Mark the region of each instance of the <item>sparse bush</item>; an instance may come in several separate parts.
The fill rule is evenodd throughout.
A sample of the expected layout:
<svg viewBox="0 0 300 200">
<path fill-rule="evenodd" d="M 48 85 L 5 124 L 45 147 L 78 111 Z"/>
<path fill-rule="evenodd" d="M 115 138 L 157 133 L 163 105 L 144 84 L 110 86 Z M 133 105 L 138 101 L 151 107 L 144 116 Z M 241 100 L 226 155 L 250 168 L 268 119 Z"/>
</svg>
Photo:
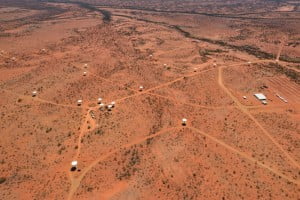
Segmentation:
<svg viewBox="0 0 300 200">
<path fill-rule="evenodd" d="M 53 130 L 52 129 L 51 127 L 46 129 L 46 133 L 48 133 Z"/>
<path fill-rule="evenodd" d="M 4 177 L 0 177 L 0 184 L 4 183 L 6 180 L 6 178 Z"/>
<path fill-rule="evenodd" d="M 300 83 L 300 73 L 290 69 L 284 67 L 276 63 L 276 64 L 273 63 L 269 63 L 269 65 L 263 67 L 274 69 L 277 73 L 281 73 L 284 74 L 292 80 L 298 84 Z"/>
</svg>

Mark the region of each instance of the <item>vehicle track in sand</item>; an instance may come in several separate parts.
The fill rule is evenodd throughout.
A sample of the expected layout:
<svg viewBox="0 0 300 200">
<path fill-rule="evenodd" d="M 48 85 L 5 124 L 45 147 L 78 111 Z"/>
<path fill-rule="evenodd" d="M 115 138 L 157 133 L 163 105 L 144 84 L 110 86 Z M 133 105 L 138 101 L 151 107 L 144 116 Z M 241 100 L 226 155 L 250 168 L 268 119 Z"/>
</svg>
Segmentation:
<svg viewBox="0 0 300 200">
<path fill-rule="evenodd" d="M 278 62 L 280 61 L 280 57 L 283 49 L 284 47 L 284 46 L 288 40 L 288 37 L 284 36 L 282 39 L 280 44 L 279 47 L 276 57 L 275 61 Z"/>
<path fill-rule="evenodd" d="M 236 104 L 236 105 L 230 107 L 237 107 L 250 117 L 258 126 L 268 137 L 286 156 L 290 160 L 298 167 L 299 167 L 298 163 L 294 161 L 272 137 L 259 123 L 248 111 L 246 106 L 241 105 L 238 101 L 223 84 L 222 79 L 222 69 L 225 67 L 214 67 L 216 68 L 211 68 L 197 72 L 193 72 L 165 83 L 163 83 L 143 91 L 140 91 L 129 88 L 128 89 L 136 93 L 116 100 L 116 102 L 120 102 L 136 96 L 145 95 L 157 96 L 155 97 L 167 99 L 174 102 L 191 106 L 196 106 L 201 108 L 212 109 L 219 109 L 226 108 L 229 106 L 203 106 L 195 104 L 181 102 L 176 99 L 153 93 L 152 92 L 156 90 L 161 88 L 166 87 L 176 82 L 184 80 L 185 78 L 192 77 L 196 76 L 202 73 L 218 69 L 218 82 L 220 86 L 232 99 Z M 73 159 L 77 160 L 80 154 L 81 148 L 81 140 L 84 135 L 89 132 L 95 129 L 96 125 L 94 119 L 91 118 L 90 113 L 91 111 L 95 111 L 95 107 L 60 104 L 50 101 L 42 99 L 38 97 L 32 97 L 28 95 L 21 95 L 5 89 L 1 89 L 4 91 L 21 97 L 25 99 L 28 99 L 42 103 L 45 103 L 57 106 L 73 108 L 79 109 L 83 109 L 84 115 L 80 128 L 80 130 L 77 142 L 77 148 L 76 153 Z M 131 147 L 132 145 L 140 143 L 150 138 L 153 138 L 162 134 L 170 130 L 179 129 L 179 127 L 175 127 L 173 128 L 164 129 L 154 134 L 134 141 L 127 144 L 123 146 L 119 149 L 114 150 L 100 157 L 85 168 L 82 171 L 78 177 L 75 177 L 69 170 L 68 173 L 70 178 L 71 184 L 68 196 L 68 199 L 71 199 L 73 195 L 76 191 L 85 175 L 97 164 L 112 155 L 120 151 L 120 149 L 125 148 Z M 211 139 L 220 144 L 224 147 L 251 161 L 256 163 L 262 167 L 270 171 L 275 174 L 280 176 L 293 183 L 298 184 L 300 183 L 292 179 L 279 172 L 278 170 L 272 168 L 267 165 L 262 163 L 242 152 L 211 136 L 210 135 L 210 139 Z M 191 129 L 208 137 L 208 134 L 202 132 L 198 129 L 192 128 Z M 270 60 L 258 60 L 251 63 L 259 63 L 270 62 Z M 231 65 L 228 65 L 228 67 L 242 65 L 247 63 L 241 62 L 243 63 L 235 63 Z M 100 78 L 114 84 L 116 83 L 105 78 Z M 91 122 L 91 128 L 88 128 L 89 124 L 87 122 Z"/>
<path fill-rule="evenodd" d="M 26 99 L 33 101 L 39 102 L 42 103 L 49 104 L 62 107 L 76 108 L 78 109 L 87 108 L 89 107 L 83 106 L 79 106 L 64 104 L 57 103 L 43 99 L 36 96 L 37 97 L 33 97 L 28 95 L 19 94 L 6 89 L 1 89 L 2 91 L 15 95 L 19 97 L 23 97 L 21 98 Z"/>
<path fill-rule="evenodd" d="M 248 106 L 243 106 L 231 93 L 223 84 L 222 71 L 223 67 L 218 67 L 196 72 L 194 72 L 165 83 L 160 84 L 151 88 L 141 91 L 135 90 L 131 88 L 127 89 L 136 93 L 116 100 L 117 103 L 137 96 L 150 95 L 169 100 L 178 103 L 190 106 L 209 109 L 220 109 L 232 107 L 237 107 L 249 117 L 265 134 L 273 143 L 277 147 L 278 147 L 291 162 L 299 168 L 299 164 L 281 147 L 271 135 L 252 115 L 248 110 Z M 218 82 L 221 88 L 229 95 L 236 105 L 232 106 L 203 106 L 195 104 L 181 102 L 176 99 L 153 93 L 151 93 L 157 89 L 165 87 L 189 77 L 196 76 L 200 74 L 214 69 L 218 69 Z M 241 157 L 259 165 L 261 167 L 295 184 L 299 185 L 299 182 L 283 174 L 279 171 L 261 162 L 218 139 L 198 129 L 188 126 L 184 128 L 180 126 L 181 127 L 175 127 L 167 128 L 148 136 L 137 139 L 124 145 L 117 149 L 113 149 L 109 152 L 99 157 L 82 170 L 82 171 L 76 178 L 68 169 L 68 173 L 70 177 L 71 183 L 70 189 L 68 195 L 68 199 L 71 199 L 80 185 L 82 180 L 90 170 L 100 162 L 121 151 L 122 149 L 132 147 L 133 145 L 141 143 L 147 140 L 161 135 L 173 130 L 178 130 L 187 128 L 198 133 L 205 136 Z M 95 120 L 91 118 L 90 113 L 91 111 L 95 111 L 96 107 L 70 105 L 60 104 L 42 99 L 38 97 L 32 97 L 28 95 L 22 95 L 3 89 L 3 91 L 12 93 L 21 97 L 42 103 L 71 108 L 82 109 L 83 113 L 83 117 L 77 142 L 77 147 L 75 155 L 72 159 L 78 159 L 81 151 L 81 140 L 83 136 L 89 132 L 94 130 L 96 126 Z M 168 24 L 169 28 L 175 29 L 188 38 L 194 39 L 198 38 L 187 37 L 185 33 L 182 30 Z M 254 63 L 275 62 L 267 59 L 251 62 Z M 226 66 L 235 66 L 248 64 L 244 62 L 240 63 L 241 62 Z M 115 84 L 115 82 L 101 77 L 100 78 L 111 83 Z M 282 49 L 277 54 L 279 59 Z M 91 128 L 88 128 L 88 121 L 90 122 Z M 182 70 L 181 68 L 175 67 L 174 68 Z"/>
<path fill-rule="evenodd" d="M 120 102 L 137 96 L 144 95 L 150 95 L 155 96 L 160 98 L 164 98 L 175 102 L 187 105 L 200 107 L 208 109 L 221 109 L 227 107 L 223 107 L 217 106 L 216 107 L 210 106 L 200 106 L 192 104 L 187 103 L 183 103 L 171 98 L 156 94 L 151 92 L 157 89 L 162 88 L 179 81 L 184 80 L 184 78 L 196 76 L 202 73 L 218 69 L 218 82 L 220 86 L 232 99 L 236 105 L 229 107 L 237 107 L 250 117 L 258 126 L 281 151 L 283 151 L 288 158 L 298 167 L 298 165 L 283 149 L 271 136 L 258 122 L 248 111 L 246 106 L 241 105 L 237 100 L 222 83 L 222 67 L 216 67 L 201 71 L 188 74 L 168 82 L 164 83 L 158 85 L 143 91 L 137 91 L 130 88 L 129 89 L 137 93 L 115 100 L 115 102 Z M 93 161 L 90 165 L 83 169 L 79 176 L 78 175 L 76 179 L 74 176 L 70 175 L 71 184 L 68 196 L 68 200 L 72 199 L 72 197 L 80 185 L 81 181 L 84 177 L 95 165 L 104 160 L 110 156 L 118 152 L 123 148 L 127 148 L 131 146 L 142 142 L 150 138 L 152 138 L 162 134 L 166 132 L 179 127 L 164 129 L 152 135 L 134 141 L 124 145 L 119 149 L 113 150 L 106 154 Z M 215 141 L 216 141 L 232 151 L 245 158 L 253 162 L 257 163 L 262 167 L 296 184 L 300 183 L 288 177 L 276 170 L 251 157 L 244 153 L 239 151 L 236 149 L 217 139 L 210 136 Z M 83 128 L 86 124 L 91 109 L 88 109 L 80 129 L 80 134 L 78 140 L 78 147 L 75 159 L 77 159 L 80 153 L 81 147 L 80 143 L 82 137 L 85 133 L 91 131 Z M 257 63 L 270 62 L 270 60 L 258 60 L 251 63 Z M 228 67 L 232 66 L 236 66 L 246 64 L 243 62 L 241 63 L 235 63 L 231 65 L 228 65 Z M 115 83 L 107 79 L 103 78 L 103 80 L 113 83 Z M 202 133 L 199 129 L 191 128 L 192 129 Z"/>
<path fill-rule="evenodd" d="M 86 114 L 80 127 L 80 133 L 78 137 L 77 148 L 76 154 L 74 158 L 74 160 L 77 160 L 79 156 L 81 148 L 81 141 L 83 136 L 87 133 L 93 131 L 96 127 L 95 121 L 91 116 L 90 112 L 93 111 L 95 111 L 94 108 L 89 108 L 86 112 Z"/>
<path fill-rule="evenodd" d="M 120 102 L 128 99 L 131 98 L 142 95 L 148 93 L 154 94 L 151 92 L 157 89 L 159 89 L 170 85 L 177 82 L 185 79 L 186 78 L 193 77 L 205 72 L 207 72 L 215 69 L 218 67 L 213 67 L 215 68 L 211 68 L 197 72 L 193 72 L 180 77 L 175 79 L 158 85 L 151 88 L 147 89 L 143 91 L 139 91 L 131 89 L 129 90 L 131 90 L 139 93 L 137 93 L 120 98 L 115 100 L 115 102 Z M 272 62 L 272 60 L 257 60 L 250 63 L 255 64 L 256 64 L 268 62 Z M 239 66 L 244 64 L 248 64 L 245 62 L 238 62 L 240 63 L 235 63 L 227 66 Z M 166 98 L 168 98 L 167 96 Z"/>
<path fill-rule="evenodd" d="M 283 149 L 271 135 L 254 117 L 249 111 L 252 107 L 242 105 L 234 95 L 232 95 L 229 89 L 223 84 L 222 71 L 223 67 L 216 67 L 200 71 L 200 67 L 197 68 L 197 72 L 192 72 L 188 74 L 167 82 L 159 84 L 151 88 L 140 91 L 127 87 L 127 89 L 136 93 L 114 100 L 118 103 L 129 99 L 133 97 L 150 95 L 158 98 L 162 98 L 176 103 L 189 106 L 215 110 L 215 109 L 238 108 L 248 116 L 265 134 L 273 143 L 276 147 L 280 149 L 289 160 L 299 168 L 299 164 Z M 219 85 L 231 98 L 235 103 L 235 105 L 223 106 L 205 106 L 189 103 L 181 102 L 175 98 L 169 97 L 154 93 L 155 90 L 170 86 L 172 84 L 189 77 L 193 77 L 212 70 L 218 70 L 218 81 Z M 247 160 L 272 173 L 277 175 L 290 182 L 299 185 L 299 181 L 289 177 L 280 172 L 280 170 L 275 169 L 243 152 L 239 151 L 238 149 L 227 144 L 223 141 L 216 138 L 196 128 L 187 126 L 185 127 L 179 126 L 181 127 L 171 127 L 163 129 L 151 135 L 133 140 L 116 149 L 112 149 L 99 157 L 93 161 L 78 174 L 78 176 L 68 170 L 68 174 L 70 178 L 70 186 L 67 198 L 71 200 L 86 175 L 99 163 L 107 159 L 125 149 L 144 142 L 149 139 L 157 137 L 161 135 L 169 133 L 171 131 L 177 131 L 185 129 L 189 129 L 202 135 L 205 136 L 226 149 Z M 96 121 L 91 117 L 90 112 L 95 110 L 98 108 L 85 105 L 80 106 L 56 103 L 38 97 L 32 97 L 29 95 L 18 94 L 6 89 L 1 89 L 4 91 L 29 100 L 41 103 L 49 104 L 62 107 L 80 109 L 82 113 L 82 117 L 78 136 L 76 135 L 77 148 L 74 154 L 73 161 L 78 159 L 82 149 L 81 141 L 84 136 L 96 128 Z M 193 38 L 193 35 L 187 35 L 185 31 L 177 27 L 167 24 L 162 26 L 164 26 L 177 31 L 187 38 L 193 39 L 201 41 L 205 41 L 205 39 Z M 278 53 L 275 61 L 270 59 L 258 60 L 251 63 L 255 64 L 269 62 L 275 62 L 280 59 L 280 57 L 284 43 L 283 42 L 281 48 Z M 231 65 L 227 65 L 227 67 L 233 66 L 246 65 L 246 62 L 239 62 Z M 105 78 L 98 77 L 103 80 L 115 84 L 115 82 Z M 172 68 L 184 71 L 186 70 L 178 67 L 172 67 Z M 98 10 L 94 10 L 101 12 L 105 16 L 105 12 Z M 87 3 L 82 6 L 89 6 Z M 118 84 L 122 87 L 125 85 Z M 110 20 L 110 12 L 108 21 Z M 114 15 L 118 17 L 122 15 Z M 159 24 L 157 21 L 153 23 Z M 297 103 L 292 105 L 298 105 Z M 207 41 L 210 42 L 214 41 Z"/>
<path fill-rule="evenodd" d="M 103 155 L 94 161 L 89 165 L 85 168 L 84 168 L 78 177 L 73 177 L 68 195 L 68 200 L 71 200 L 74 194 L 79 186 L 81 182 L 81 181 L 85 176 L 95 165 L 104 160 L 110 157 L 114 154 L 120 151 L 120 150 L 128 148 L 134 145 L 139 144 L 149 139 L 151 139 L 166 133 L 173 130 L 179 129 L 183 129 L 183 127 L 170 127 L 172 128 L 167 128 L 155 133 L 145 137 L 135 140 L 132 142 L 126 144 L 117 149 L 113 150 L 112 150 L 108 153 Z"/>
<path fill-rule="evenodd" d="M 288 159 L 292 164 L 298 168 L 300 168 L 300 166 L 295 160 L 295 159 L 290 156 L 283 148 L 272 136 L 263 126 L 259 123 L 247 109 L 247 107 L 242 105 L 238 100 L 229 90 L 223 83 L 223 79 L 222 70 L 226 67 L 220 67 L 218 70 L 218 74 L 219 74 L 218 78 L 218 82 L 221 87 L 231 98 L 236 104 L 238 108 L 252 120 L 272 142 Z"/>
<path fill-rule="evenodd" d="M 83 169 L 79 176 L 76 179 L 69 170 L 68 173 L 70 178 L 71 184 L 68 196 L 68 200 L 72 199 L 73 194 L 74 194 L 79 186 L 81 181 L 85 175 L 89 170 L 93 168 L 94 165 L 107 158 L 111 155 L 119 151 L 121 149 L 117 149 L 117 150 L 112 151 L 102 156 L 98 159 L 93 162 L 87 167 Z M 136 96 L 147 94 L 149 94 L 149 92 L 169 85 L 180 80 L 182 80 L 187 76 L 183 76 L 181 77 L 176 79 L 159 85 L 151 88 L 147 90 L 131 95 L 129 95 L 120 99 L 115 100 L 115 102 L 119 102 Z M 86 124 L 87 118 L 89 114 L 90 109 L 89 108 L 85 116 L 81 125 L 77 145 L 78 146 L 75 157 L 72 159 L 77 159 L 80 153 L 81 147 L 81 140 L 82 136 L 89 130 L 87 130 L 83 128 Z M 140 143 L 146 140 L 157 136 L 160 135 L 165 132 L 165 131 L 175 129 L 173 128 L 168 128 L 170 129 L 165 129 L 161 131 L 133 142 L 127 144 L 122 147 L 127 147 L 127 148 L 135 144 Z M 190 76 L 192 76 L 205 72 L 201 70 L 201 72 L 190 74 Z M 207 69 L 209 70 L 204 71 L 209 71 L 213 69 Z M 111 82 L 111 81 L 104 79 L 105 80 Z"/>
<path fill-rule="evenodd" d="M 208 106 L 196 104 L 193 103 L 183 102 L 170 97 L 168 97 L 161 95 L 149 92 L 147 94 L 151 95 L 149 96 L 154 96 L 156 97 L 165 99 L 173 102 L 179 104 L 186 105 L 194 107 L 203 108 L 203 109 L 216 110 L 228 108 L 233 108 L 237 106 L 230 106 L 232 105 L 224 106 Z"/>
<path fill-rule="evenodd" d="M 282 41 L 279 47 L 279 48 L 275 61 L 278 62 L 280 60 L 280 56 L 283 49 L 284 43 L 283 41 Z"/>
<path fill-rule="evenodd" d="M 187 126 L 187 128 L 198 133 L 199 133 L 204 136 L 219 144 L 225 148 L 237 154 L 243 158 L 244 158 L 254 163 L 259 165 L 260 167 L 265 169 L 291 182 L 297 185 L 300 185 L 300 181 L 298 179 L 298 181 L 285 175 L 276 169 L 275 169 L 252 157 L 243 152 L 240 151 L 233 147 L 218 139 L 196 128 Z"/>
<path fill-rule="evenodd" d="M 115 102 L 118 102 L 123 101 L 130 98 L 142 95 L 148 93 L 157 89 L 159 89 L 170 85 L 174 83 L 185 79 L 186 78 L 195 76 L 205 72 L 213 70 L 213 68 L 205 70 L 199 72 L 193 73 L 188 74 L 184 76 L 182 76 L 171 81 L 166 82 L 153 87 L 140 92 L 135 94 L 131 95 L 115 100 Z"/>
</svg>

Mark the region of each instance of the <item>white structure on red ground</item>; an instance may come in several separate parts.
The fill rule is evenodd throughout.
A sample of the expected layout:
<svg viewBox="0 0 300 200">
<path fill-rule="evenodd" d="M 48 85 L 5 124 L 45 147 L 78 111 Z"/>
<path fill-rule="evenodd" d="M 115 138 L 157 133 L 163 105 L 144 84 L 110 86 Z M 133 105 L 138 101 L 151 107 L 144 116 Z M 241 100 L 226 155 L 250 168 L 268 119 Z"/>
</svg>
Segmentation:
<svg viewBox="0 0 300 200">
<path fill-rule="evenodd" d="M 104 110 L 105 108 L 105 104 L 101 103 L 100 104 L 99 110 L 100 108 L 100 110 Z"/>
<path fill-rule="evenodd" d="M 278 94 L 275 95 L 279 98 L 284 102 L 287 103 L 289 102 L 283 97 Z"/>
<path fill-rule="evenodd" d="M 145 88 L 142 86 L 141 86 L 139 87 L 139 91 L 141 91 Z"/>
<path fill-rule="evenodd" d="M 265 95 L 261 93 L 257 93 L 253 95 L 255 96 L 255 97 L 263 103 L 261 104 L 267 105 L 267 99 Z"/>
<path fill-rule="evenodd" d="M 267 100 L 266 96 L 264 94 L 260 93 L 257 93 L 253 95 L 259 100 L 262 101 L 263 100 Z"/>
<path fill-rule="evenodd" d="M 33 91 L 32 93 L 32 97 L 35 97 L 37 95 L 37 91 Z"/>
<path fill-rule="evenodd" d="M 113 107 L 110 103 L 107 107 L 108 110 L 111 111 Z"/>
<path fill-rule="evenodd" d="M 113 109 L 115 106 L 115 102 L 114 101 L 110 103 L 112 104 L 110 104 L 112 107 Z"/>
<path fill-rule="evenodd" d="M 98 98 L 98 104 L 101 104 L 102 102 L 102 98 Z"/>
<path fill-rule="evenodd" d="M 78 161 L 75 160 L 71 162 L 71 166 L 76 168 L 78 164 Z"/>
<path fill-rule="evenodd" d="M 78 106 L 82 105 L 83 101 L 84 100 L 78 100 L 77 103 Z"/>
<path fill-rule="evenodd" d="M 182 120 L 182 125 L 185 126 L 187 122 L 187 120 L 188 119 L 184 118 Z"/>
</svg>

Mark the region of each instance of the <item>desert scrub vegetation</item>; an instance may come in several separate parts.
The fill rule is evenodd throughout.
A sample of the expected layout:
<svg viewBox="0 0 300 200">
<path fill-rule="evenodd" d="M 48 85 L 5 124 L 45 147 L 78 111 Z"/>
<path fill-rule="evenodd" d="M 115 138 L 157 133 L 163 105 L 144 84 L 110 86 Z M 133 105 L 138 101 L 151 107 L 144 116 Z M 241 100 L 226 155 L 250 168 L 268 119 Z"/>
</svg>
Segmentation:
<svg viewBox="0 0 300 200">
<path fill-rule="evenodd" d="M 300 57 L 294 57 L 294 58 L 286 56 L 287 55 L 281 55 L 280 58 L 280 60 L 288 62 L 296 63 L 300 63 Z"/>
<path fill-rule="evenodd" d="M 0 184 L 4 183 L 6 180 L 6 178 L 4 177 L 0 177 Z"/>
<path fill-rule="evenodd" d="M 95 131 L 95 135 L 103 135 L 104 133 L 105 132 L 101 129 L 99 129 Z"/>
<path fill-rule="evenodd" d="M 140 163 L 140 159 L 138 149 L 134 148 L 132 148 L 124 152 L 123 157 L 122 164 L 123 162 L 125 166 L 123 166 L 120 172 L 118 171 L 117 170 L 116 177 L 117 179 L 121 180 L 125 179 L 129 179 L 138 169 L 135 167 Z"/>
<path fill-rule="evenodd" d="M 275 72 L 279 73 L 284 74 L 288 77 L 293 81 L 297 83 L 298 84 L 300 84 L 300 73 L 295 71 L 296 70 L 289 69 L 277 63 L 269 63 L 268 65 L 264 65 L 264 67 L 269 68 L 275 70 Z"/>
</svg>

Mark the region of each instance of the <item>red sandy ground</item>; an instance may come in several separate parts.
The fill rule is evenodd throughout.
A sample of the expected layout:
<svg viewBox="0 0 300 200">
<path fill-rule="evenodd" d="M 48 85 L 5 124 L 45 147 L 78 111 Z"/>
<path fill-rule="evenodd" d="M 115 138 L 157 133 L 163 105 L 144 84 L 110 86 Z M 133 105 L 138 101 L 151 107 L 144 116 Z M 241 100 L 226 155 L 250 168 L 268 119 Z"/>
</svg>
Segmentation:
<svg viewBox="0 0 300 200">
<path fill-rule="evenodd" d="M 227 40 L 234 31 L 224 24 L 222 18 L 204 16 L 212 20 L 212 30 L 196 31 L 202 23 L 198 20 L 188 21 L 189 16 L 166 14 L 154 12 L 135 19 L 136 15 L 122 10 L 108 8 L 112 13 L 112 20 L 108 23 L 103 22 L 99 13 L 92 12 L 73 4 L 46 4 L 59 8 L 67 9 L 61 13 L 37 22 L 32 16 L 44 14 L 36 9 L 22 10 L 22 17 L 27 17 L 29 24 L 21 25 L 14 8 L 5 14 L 8 20 L 2 27 L 8 35 L 0 37 L 0 119 L 1 123 L 0 158 L 0 199 L 281 199 L 299 199 L 300 142 L 299 138 L 300 104 L 299 68 L 296 63 L 282 62 L 278 54 L 279 63 L 286 70 L 292 70 L 296 75 L 296 79 L 273 67 L 277 59 L 259 59 L 252 55 L 218 45 L 186 37 L 175 29 L 164 24 L 144 21 L 149 20 L 179 25 L 186 20 L 186 28 L 198 36 L 210 37 L 210 31 L 216 31 L 212 37 Z M 97 100 L 101 96 L 104 103 L 117 102 L 112 111 L 100 110 Z M 283 47 L 279 42 L 270 52 L 281 54 L 291 50 L 296 55 L 298 50 Z M 263 105 L 252 95 L 257 92 L 263 92 L 268 97 L 268 105 Z M 78 171 L 70 171 L 72 159 L 78 161 Z M 281 11 L 290 11 L 291 6 L 277 7 Z M 188 118 L 187 126 L 181 126 L 181 118 Z M 243 43 L 251 44 L 255 37 L 250 36 Z M 219 50 L 208 55 L 202 54 L 206 50 Z M 83 99 L 83 106 L 76 106 L 77 99 Z M 33 90 L 39 91 L 37 97 L 30 97 Z M 284 103 L 276 94 L 283 96 L 289 103 Z M 256 28 L 254 34 L 259 34 L 260 28 Z M 143 91 L 138 90 L 140 85 L 145 86 Z M 32 24 L 36 24 L 35 28 L 27 29 Z M 202 22 L 209 29 L 211 24 Z M 85 70 L 88 76 L 82 76 Z"/>
</svg>

